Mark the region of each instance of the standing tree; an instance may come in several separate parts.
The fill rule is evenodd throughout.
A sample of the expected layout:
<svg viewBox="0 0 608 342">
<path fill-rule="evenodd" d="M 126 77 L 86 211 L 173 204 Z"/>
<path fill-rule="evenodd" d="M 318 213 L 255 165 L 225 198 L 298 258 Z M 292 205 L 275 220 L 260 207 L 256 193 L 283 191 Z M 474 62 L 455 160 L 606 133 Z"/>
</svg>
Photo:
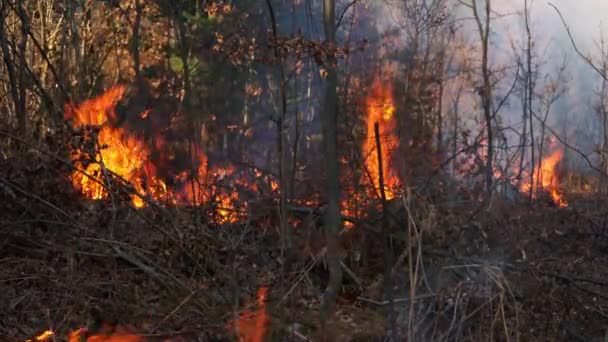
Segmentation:
<svg viewBox="0 0 608 342">
<path fill-rule="evenodd" d="M 340 203 L 340 195 L 339 162 L 337 146 L 337 78 L 336 37 L 335 0 L 324 0 L 323 13 L 324 28 L 328 51 L 325 67 L 327 71 L 323 119 L 323 140 L 327 178 L 327 210 L 325 218 L 325 228 L 327 244 L 327 257 L 330 276 L 322 306 L 322 323 L 326 320 L 333 311 L 342 280 L 342 272 L 340 262 L 340 252 L 339 235 L 341 222 Z"/>
<path fill-rule="evenodd" d="M 604 193 L 608 190 L 608 107 L 608 79 L 603 77 L 600 79 L 600 86 L 595 92 L 597 96 L 596 104 L 595 104 L 594 109 L 601 121 L 601 142 L 597 152 L 600 154 L 600 167 L 603 172 L 600 177 L 600 191 Z M 598 43 L 598 52 L 601 57 L 598 64 L 598 68 L 605 74 L 608 74 L 608 47 L 606 43 L 606 38 L 604 34 L 602 34 Z"/>
<path fill-rule="evenodd" d="M 480 39 L 482 59 L 481 62 L 482 76 L 481 74 L 482 82 L 479 86 L 478 91 L 481 101 L 486 132 L 487 146 L 487 151 L 485 167 L 485 177 L 486 193 L 488 200 L 492 195 L 493 181 L 494 135 L 492 123 L 493 119 L 493 103 L 492 92 L 493 88 L 492 81 L 492 73 L 489 66 L 489 38 L 491 30 L 491 0 L 484 0 L 485 8 L 485 13 L 481 14 L 477 0 L 472 0 L 469 2 L 460 1 L 461 4 L 471 9 Z"/>
</svg>

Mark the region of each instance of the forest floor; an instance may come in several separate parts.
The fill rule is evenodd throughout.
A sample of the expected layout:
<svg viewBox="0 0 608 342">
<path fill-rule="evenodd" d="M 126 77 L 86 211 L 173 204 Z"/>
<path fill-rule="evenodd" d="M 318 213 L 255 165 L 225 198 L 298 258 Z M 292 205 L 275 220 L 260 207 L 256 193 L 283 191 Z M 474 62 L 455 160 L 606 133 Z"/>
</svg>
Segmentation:
<svg viewBox="0 0 608 342">
<path fill-rule="evenodd" d="M 238 334 L 246 340 L 318 340 L 322 334 L 329 341 L 380 341 L 390 328 L 387 318 L 390 304 L 383 289 L 383 262 L 376 231 L 378 220 L 372 220 L 344 234 L 344 283 L 334 319 L 320 332 L 318 318 L 319 299 L 327 282 L 321 224 L 318 215 L 311 212 L 296 229 L 297 260 L 287 267 L 282 256 L 276 220 L 276 201 L 260 201 L 255 221 L 224 225 L 206 222 L 204 212 L 196 214 L 191 208 L 148 208 L 136 210 L 115 198 L 102 201 L 84 201 L 71 187 L 67 178 L 69 168 L 52 154 L 31 150 L 0 158 L 0 308 L 0 339 L 10 341 L 24 341 L 47 329 L 54 329 L 58 340 L 76 328 L 86 327 L 91 334 L 116 324 L 146 337 L 146 341 L 232 341 Z M 606 200 L 599 196 L 573 194 L 566 209 L 538 202 L 531 206 L 497 199 L 490 210 L 479 211 L 477 205 L 441 206 L 406 201 L 395 213 L 391 222 L 395 265 L 392 269 L 396 326 L 402 339 L 421 341 L 509 341 L 603 341 L 608 327 L 608 221 Z"/>
</svg>

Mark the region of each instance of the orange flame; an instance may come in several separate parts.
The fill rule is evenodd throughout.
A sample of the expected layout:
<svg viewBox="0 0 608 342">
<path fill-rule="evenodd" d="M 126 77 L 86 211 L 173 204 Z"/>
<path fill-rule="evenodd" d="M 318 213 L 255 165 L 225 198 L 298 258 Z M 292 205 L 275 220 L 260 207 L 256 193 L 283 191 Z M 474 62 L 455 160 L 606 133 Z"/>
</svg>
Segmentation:
<svg viewBox="0 0 608 342">
<path fill-rule="evenodd" d="M 138 335 L 130 333 L 123 329 L 119 329 L 115 332 L 111 333 L 105 333 L 95 334 L 90 336 L 86 336 L 87 328 L 82 328 L 72 332 L 69 336 L 68 342 L 84 342 L 82 341 L 91 342 L 143 342 L 146 340 L 144 338 Z"/>
<path fill-rule="evenodd" d="M 378 165 L 378 160 L 377 147 L 375 133 L 375 124 L 378 123 L 382 152 L 382 172 L 384 179 L 385 187 L 385 191 L 387 199 L 391 199 L 395 197 L 393 190 L 399 185 L 399 179 L 394 173 L 391 163 L 391 156 L 398 146 L 398 139 L 395 134 L 396 123 L 392 84 L 390 82 L 383 84 L 379 77 L 375 77 L 372 86 L 370 96 L 367 97 L 366 102 L 367 116 L 366 120 L 367 128 L 367 134 L 362 149 L 362 153 L 365 159 L 365 166 L 370 175 L 364 175 L 363 184 L 369 184 L 369 177 L 378 196 L 380 187 L 379 182 L 380 171 Z"/>
<path fill-rule="evenodd" d="M 89 126 L 98 126 L 97 142 L 100 148 L 93 162 L 86 164 L 78 160 L 85 155 L 85 151 L 77 150 L 72 153 L 76 166 L 71 178 L 74 187 L 87 198 L 96 200 L 107 198 L 108 193 L 104 185 L 107 179 L 104 170 L 108 170 L 122 178 L 132 185 L 136 193 L 132 195 L 132 203 L 137 209 L 146 206 L 146 198 L 165 204 L 198 205 L 211 202 L 216 203 L 215 213 L 219 223 L 235 222 L 243 218 L 243 209 L 247 207 L 247 203 L 239 204 L 239 193 L 233 189 L 228 190 L 215 185 L 204 187 L 206 181 L 219 181 L 234 174 L 235 169 L 230 166 L 209 171 L 207 158 L 202 149 L 195 145 L 190 146 L 191 165 L 196 165 L 198 169 L 184 171 L 173 177 L 173 182 L 183 185 L 178 189 L 170 188 L 165 180 L 158 177 L 157 166 L 150 160 L 151 148 L 144 140 L 121 127 L 114 127 L 117 120 L 115 108 L 126 92 L 126 86 L 116 85 L 97 97 L 85 101 L 78 106 L 67 105 L 65 115 L 66 119 L 72 119 L 74 127 Z M 162 136 L 156 136 L 153 142 L 153 147 L 161 151 L 165 148 Z M 244 181 L 236 180 L 239 186 L 253 189 L 256 184 L 248 184 Z M 146 110 L 138 116 L 143 120 L 149 118 L 150 110 Z M 276 191 L 278 187 L 277 182 L 271 182 L 272 191 Z"/>
<path fill-rule="evenodd" d="M 541 164 L 536 166 L 534 170 L 533 177 L 534 182 L 541 188 L 548 192 L 554 204 L 561 208 L 567 207 L 568 205 L 561 192 L 557 168 L 563 157 L 563 153 L 562 150 L 557 150 L 543 158 Z M 531 183 L 523 181 L 519 189 L 523 192 L 530 192 Z M 536 197 L 536 191 L 533 191 L 533 197 Z"/>
<path fill-rule="evenodd" d="M 67 106 L 65 116 L 72 119 L 75 127 L 90 125 L 99 126 L 100 130 L 97 137 L 97 142 L 101 148 L 99 153 L 95 158 L 96 163 L 92 163 L 85 166 L 77 162 L 78 171 L 74 171 L 72 178 L 73 185 L 86 197 L 92 199 L 102 199 L 108 196 L 107 192 L 103 185 L 105 177 L 100 162 L 106 168 L 134 185 L 137 191 L 143 194 L 141 172 L 149 156 L 149 151 L 141 139 L 130 136 L 124 129 L 111 127 L 116 118 L 115 107 L 122 98 L 126 90 L 124 86 L 117 85 L 111 88 L 99 97 L 85 101 L 79 107 Z M 139 208 L 146 204 L 138 196 L 133 195 L 133 205 Z M 76 151 L 75 155 L 76 159 L 83 151 Z M 92 177 L 85 175 L 83 171 Z"/>
<path fill-rule="evenodd" d="M 54 334 L 53 330 L 46 330 L 37 336 L 33 339 L 29 339 L 25 341 L 28 342 L 43 342 L 51 340 L 51 339 L 54 335 Z"/>
<path fill-rule="evenodd" d="M 262 342 L 266 333 L 267 326 L 269 322 L 269 318 L 266 309 L 265 300 L 267 295 L 268 289 L 267 287 L 263 287 L 258 290 L 257 297 L 257 307 L 256 311 L 244 310 L 234 324 L 234 327 L 241 342 Z"/>
<path fill-rule="evenodd" d="M 70 342 L 144 342 L 145 340 L 143 337 L 129 332 L 123 328 L 117 328 L 114 332 L 110 327 L 106 327 L 107 332 L 103 332 L 87 336 L 87 329 L 85 328 L 78 329 L 70 333 L 67 341 Z M 29 339 L 25 342 L 41 342 L 50 341 L 55 337 L 55 333 L 51 330 L 47 330 L 42 333 L 33 339 Z"/>
<path fill-rule="evenodd" d="M 375 76 L 369 94 L 365 100 L 366 115 L 365 119 L 367 132 L 366 137 L 361 146 L 361 152 L 364 162 L 364 169 L 359 182 L 364 190 L 361 192 L 346 188 L 346 198 L 341 201 L 341 215 L 348 217 L 356 218 L 366 216 L 361 208 L 369 206 L 369 198 L 381 198 L 380 187 L 380 173 L 382 172 L 384 183 L 384 192 L 388 200 L 395 198 L 396 192 L 400 184 L 400 179 L 396 170 L 392 165 L 392 156 L 400 144 L 395 131 L 396 127 L 395 108 L 392 85 L 390 81 L 383 84 L 379 76 Z M 379 161 L 377 147 L 375 127 L 377 123 L 380 139 L 382 163 L 382 170 L 379 169 Z M 354 227 L 353 223 L 346 220 L 343 223 L 346 228 L 350 229 Z M 348 161 L 343 158 L 342 163 L 347 165 Z"/>
</svg>

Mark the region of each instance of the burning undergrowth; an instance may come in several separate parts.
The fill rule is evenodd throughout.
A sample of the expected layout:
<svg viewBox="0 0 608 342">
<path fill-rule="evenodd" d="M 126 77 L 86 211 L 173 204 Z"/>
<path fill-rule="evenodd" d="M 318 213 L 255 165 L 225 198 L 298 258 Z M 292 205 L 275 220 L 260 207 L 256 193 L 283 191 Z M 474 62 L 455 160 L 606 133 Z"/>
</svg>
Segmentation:
<svg viewBox="0 0 608 342">
<path fill-rule="evenodd" d="M 246 340 L 259 341 L 272 334 L 276 309 L 269 303 L 284 298 L 287 289 L 276 288 L 283 262 L 279 245 L 277 207 L 280 190 L 275 176 L 259 169 L 218 162 L 207 155 L 201 145 L 175 138 L 178 127 L 150 134 L 139 129 L 156 114 L 145 110 L 134 118 L 137 125 L 120 119 L 119 105 L 126 95 L 126 87 L 116 85 L 96 98 L 69 106 L 65 111 L 71 125 L 66 131 L 73 169 L 60 160 L 62 143 L 49 152 L 29 152 L 36 163 L 10 162 L 14 172 L 5 177 L 14 179 L 10 186 L 13 195 L 3 190 L 8 217 L 1 223 L 16 228 L 7 233 L 6 247 L 2 252 L 3 262 L 11 263 L 6 288 L 7 325 L 1 328 L 12 336 L 37 336 L 35 329 L 57 329 L 56 336 L 70 338 L 70 333 L 90 336 L 132 336 L 135 340 L 152 341 L 164 331 L 176 331 L 163 337 L 172 342 L 190 334 L 184 327 L 204 331 L 205 339 L 237 334 Z M 363 165 L 355 177 L 361 188 L 346 186 L 342 212 L 348 229 L 342 235 L 344 245 L 349 246 L 345 266 L 356 271 L 344 287 L 353 297 L 343 299 L 347 305 L 358 305 L 362 288 L 378 282 L 367 275 L 383 273 L 377 263 L 363 272 L 359 252 L 379 261 L 379 244 L 365 233 L 379 225 L 381 189 L 391 204 L 388 223 L 394 236 L 404 238 L 402 230 L 411 216 L 420 224 L 431 214 L 411 215 L 402 206 L 401 190 L 405 183 L 399 178 L 393 156 L 400 146 L 395 131 L 396 106 L 391 87 L 376 78 L 364 103 L 366 137 L 358 147 Z M 300 299 L 289 305 L 291 309 L 317 313 L 318 299 L 315 293 L 323 289 L 327 273 L 321 262 L 323 252 L 322 239 L 311 239 L 312 233 L 320 224 L 323 204 L 318 192 L 290 201 L 313 209 L 289 220 L 295 227 L 299 246 L 298 273 L 287 277 L 297 284 L 306 278 L 307 288 L 298 287 L 289 295 Z M 482 268 L 485 280 L 505 269 Z M 559 163 L 543 163 L 541 175 L 557 168 Z M 559 189 L 559 181 L 540 182 L 539 193 L 552 184 Z M 505 293 L 495 281 L 488 296 Z M 91 308 L 99 308 L 105 315 L 92 319 Z M 113 330 L 106 329 L 104 323 L 114 320 L 120 324 Z M 439 244 L 447 237 L 436 234 L 432 244 Z M 375 310 L 359 305 L 360 312 L 371 313 Z M 12 326 L 28 327 L 25 331 L 9 330 Z M 21 209 L 32 219 L 23 222 Z M 384 188 L 380 186 L 379 174 L 384 176 Z M 120 328 L 130 324 L 137 327 L 131 330 Z M 81 201 L 75 193 L 93 201 Z M 48 179 L 49 184 L 31 183 Z M 397 237 L 397 247 L 404 247 Z"/>
<path fill-rule="evenodd" d="M 243 194 L 251 194 L 262 191 L 272 192 L 277 190 L 277 182 L 255 168 L 237 168 L 231 164 L 210 166 L 203 146 L 185 138 L 174 138 L 185 128 L 170 126 L 163 129 L 156 127 L 147 128 L 157 133 L 142 132 L 129 127 L 149 127 L 154 114 L 147 110 L 135 117 L 136 123 L 118 125 L 119 119 L 115 109 L 125 95 L 126 87 L 118 84 L 97 97 L 75 105 L 66 106 L 65 116 L 80 133 L 81 139 L 70 149 L 75 168 L 71 176 L 72 185 L 86 198 L 94 200 L 107 199 L 110 194 L 111 180 L 119 182 L 130 189 L 131 204 L 136 208 L 148 207 L 152 201 L 161 205 L 200 206 L 210 206 L 215 208 L 213 218 L 221 223 L 234 222 L 243 218 L 247 213 L 247 200 L 239 198 Z M 170 122 L 180 122 L 178 114 Z"/>
<path fill-rule="evenodd" d="M 0 286 L 0 305 L 6 309 L 0 317 L 0 336 L 7 341 L 25 341 L 27 337 L 37 342 L 47 335 L 47 341 L 115 341 L 164 341 L 178 342 L 217 339 L 233 335 L 233 328 L 227 329 L 225 313 L 232 312 L 231 317 L 239 317 L 241 308 L 250 302 L 245 299 L 249 290 L 254 297 L 258 282 L 277 271 L 272 253 L 274 238 L 267 235 L 272 230 L 263 228 L 267 221 L 258 218 L 255 230 L 240 230 L 238 236 L 246 237 L 246 241 L 234 244 L 232 230 L 215 231 L 216 223 L 196 224 L 192 222 L 193 210 L 188 207 L 176 207 L 163 210 L 152 207 L 136 216 L 133 211 L 120 206 L 113 207 L 104 202 L 82 202 L 61 174 L 67 170 L 47 152 L 41 153 L 31 152 L 2 163 L 1 179 L 11 179 L 10 185 L 3 182 L 0 192 L 2 216 L 0 220 L 3 247 L 0 253 L 0 266 L 3 276 Z M 237 286 L 243 291 L 241 300 L 228 295 L 232 286 Z M 236 274 L 229 270 L 247 266 L 247 271 Z M 260 265 L 257 271 L 248 267 L 254 264 Z M 28 169 L 34 160 L 36 169 Z M 231 244 L 236 250 L 225 250 Z M 54 182 L 59 179 L 66 187 Z M 264 211 L 272 212 L 272 205 Z"/>
<path fill-rule="evenodd" d="M 78 104 L 68 104 L 64 114 L 80 137 L 71 147 L 71 155 L 75 168 L 71 176 L 71 184 L 86 198 L 94 200 L 110 199 L 112 181 L 120 183 L 127 191 L 135 208 L 147 207 L 152 203 L 173 206 L 203 206 L 215 208 L 212 217 L 219 223 L 235 222 L 246 218 L 252 196 L 261 191 L 279 196 L 278 182 L 273 176 L 251 167 L 237 167 L 233 164 L 224 162 L 211 164 L 203 145 L 191 139 L 176 139 L 180 132 L 184 133 L 179 113 L 171 116 L 170 125 L 164 128 L 154 127 L 155 116 L 166 114 L 147 109 L 125 121 L 117 111 L 118 104 L 123 101 L 127 90 L 126 86 L 116 84 L 101 95 Z M 402 184 L 393 161 L 398 145 L 393 92 L 390 84 L 375 78 L 365 102 L 366 138 L 360 149 L 364 164 L 361 170 L 358 189 L 346 188 L 342 209 L 344 216 L 359 217 L 362 213 L 361 204 L 381 197 L 379 178 L 383 175 L 384 193 L 388 200 L 394 199 Z M 304 202 L 317 207 L 316 193 L 304 194 Z"/>
<path fill-rule="evenodd" d="M 70 169 L 51 155 L 59 155 L 62 145 L 57 143 L 52 151 L 18 153 L 16 158 L 2 161 L 1 219 L 3 240 L 0 262 L 4 277 L 0 287 L 0 305 L 8 309 L 0 316 L 1 335 L 22 342 L 52 328 L 54 339 L 72 342 L 70 336 L 85 336 L 90 341 L 123 341 L 166 341 L 227 340 L 235 335 L 250 341 L 268 340 L 276 334 L 314 337 L 319 293 L 323 288 L 327 272 L 322 263 L 323 248 L 300 250 L 302 254 L 284 288 L 280 286 L 281 258 L 276 216 L 270 214 L 229 226 L 211 221 L 204 223 L 193 221 L 193 206 L 149 207 L 144 211 L 111 204 L 112 191 L 104 201 L 83 202 L 66 179 Z M 429 205 L 413 196 L 408 207 L 392 213 L 399 218 L 409 211 L 413 230 L 405 236 L 422 236 L 420 244 L 410 245 L 413 255 L 421 255 L 415 311 L 402 304 L 410 292 L 400 287 L 396 295 L 400 317 L 416 317 L 415 326 L 427 332 L 452 336 L 481 336 L 493 330 L 497 337 L 520 331 L 533 336 L 563 336 L 559 323 L 570 317 L 584 316 L 587 323 L 570 325 L 569 329 L 597 334 L 598 310 L 603 310 L 604 299 L 588 292 L 601 293 L 603 280 L 593 270 L 601 269 L 603 238 L 592 238 L 601 232 L 601 209 L 583 210 L 583 202 L 568 210 L 546 207 L 529 215 L 524 207 L 511 206 L 502 217 L 480 217 L 471 222 L 473 208 L 443 208 Z M 341 321 L 334 323 L 339 334 L 368 340 L 385 336 L 385 299 L 377 275 L 382 273 L 378 245 L 369 229 L 379 223 L 362 215 L 355 227 L 342 235 L 347 248 L 344 263 L 356 278 L 347 275 L 339 304 Z M 272 213 L 277 208 L 271 183 L 267 188 L 248 200 L 252 212 Z M 391 221 L 396 257 L 408 250 L 403 234 L 404 222 Z M 315 229 L 319 213 L 309 213 L 302 218 Z M 277 325 L 285 316 L 276 307 L 289 311 L 287 322 Z M 400 271 L 399 285 L 410 282 Z M 579 222 L 591 222 L 583 233 Z M 396 270 L 407 264 L 408 257 L 404 257 Z M 306 231 L 298 231 L 298 243 Z M 132 204 L 132 198 L 125 196 L 125 202 Z M 403 201 L 398 195 L 393 204 Z M 590 267 L 576 266 L 588 262 Z"/>
</svg>

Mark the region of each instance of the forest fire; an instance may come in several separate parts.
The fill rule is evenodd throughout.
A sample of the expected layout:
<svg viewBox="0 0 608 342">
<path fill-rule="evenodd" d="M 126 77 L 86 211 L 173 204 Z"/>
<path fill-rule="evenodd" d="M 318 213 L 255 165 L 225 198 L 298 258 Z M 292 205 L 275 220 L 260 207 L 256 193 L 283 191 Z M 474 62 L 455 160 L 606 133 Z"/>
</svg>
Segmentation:
<svg viewBox="0 0 608 342">
<path fill-rule="evenodd" d="M 78 105 L 66 105 L 65 118 L 72 120 L 72 125 L 76 128 L 87 127 L 97 127 L 98 131 L 93 140 L 97 146 L 91 161 L 86 158 L 91 151 L 76 149 L 71 152 L 76 168 L 71 177 L 72 184 L 84 197 L 95 200 L 104 199 L 109 196 L 107 188 L 109 178 L 113 175 L 118 176 L 132 186 L 134 193 L 130 196 L 133 207 L 140 208 L 147 206 L 147 201 L 152 200 L 161 204 L 178 205 L 198 205 L 211 203 L 215 205 L 216 220 L 220 223 L 236 222 L 243 218 L 244 209 L 247 209 L 247 202 L 240 200 L 239 193 L 233 186 L 258 191 L 255 183 L 246 181 L 246 177 L 234 176 L 237 170 L 231 165 L 209 169 L 207 157 L 199 147 L 193 144 L 189 148 L 190 165 L 199 165 L 193 170 L 185 170 L 178 173 L 170 179 L 159 176 L 159 169 L 164 167 L 151 159 L 152 149 L 163 151 L 167 146 L 163 136 L 155 136 L 150 144 L 127 128 L 117 125 L 118 119 L 116 107 L 126 94 L 126 86 L 116 85 L 97 97 L 85 101 Z M 395 134 L 396 122 L 392 87 L 390 82 L 383 84 L 380 78 L 376 77 L 373 82 L 370 93 L 365 100 L 367 135 L 361 146 L 365 168 L 362 173 L 361 182 L 370 198 L 380 198 L 380 172 L 384 175 L 385 193 L 388 200 L 395 198 L 395 190 L 400 182 L 394 168 L 391 167 L 391 158 L 398 145 L 398 139 Z M 375 129 L 378 123 L 382 155 L 382 171 L 379 167 Z M 342 213 L 347 216 L 354 216 L 353 203 L 344 201 Z M 232 183 L 228 190 L 221 188 L 216 184 L 229 176 Z M 147 120 L 150 116 L 150 110 L 146 109 L 138 116 L 138 120 Z M 276 181 L 270 180 L 271 191 L 275 193 L 278 189 Z M 361 195 L 353 196 L 360 199 L 365 196 Z"/>
<path fill-rule="evenodd" d="M 144 342 L 145 340 L 142 336 L 131 333 L 122 328 L 118 328 L 114 329 L 110 327 L 106 327 L 108 331 L 103 331 L 99 333 L 89 334 L 87 329 L 85 328 L 78 329 L 71 332 L 68 337 L 67 342 Z M 55 333 L 51 330 L 46 330 L 34 338 L 26 341 L 27 342 L 44 342 L 55 341 L 56 337 Z"/>
<path fill-rule="evenodd" d="M 268 289 L 267 287 L 263 287 L 258 290 L 257 297 L 257 309 L 252 311 L 248 310 L 245 310 L 240 314 L 238 319 L 233 323 L 233 327 L 239 337 L 239 341 L 246 342 L 262 342 L 266 333 L 268 322 L 269 324 L 269 318 L 266 310 L 265 301 L 267 295 Z"/>
<path fill-rule="evenodd" d="M 134 334 L 122 329 L 117 329 L 117 331 L 109 333 L 102 332 L 102 333 L 90 335 L 87 334 L 87 329 L 83 328 L 72 332 L 69 336 L 68 342 L 80 342 L 84 341 L 89 342 L 143 342 L 146 340 L 141 336 Z"/>
<path fill-rule="evenodd" d="M 369 199 L 381 198 L 380 185 L 380 174 L 382 174 L 384 183 L 384 192 L 387 200 L 394 199 L 401 183 L 397 171 L 393 166 L 392 157 L 398 147 L 399 141 L 396 132 L 395 104 L 393 97 L 393 90 L 391 82 L 383 83 L 379 76 L 375 76 L 369 93 L 365 100 L 365 106 L 366 114 L 365 119 L 366 135 L 361 147 L 361 154 L 364 161 L 364 165 L 359 182 L 362 186 L 362 191 L 346 188 L 346 197 L 341 204 L 341 212 L 343 216 L 351 218 L 363 215 L 361 209 Z M 382 170 L 379 169 L 378 144 L 376 140 L 376 124 L 378 128 L 381 148 Z M 352 222 L 344 221 L 345 228 L 355 227 Z M 349 164 L 344 159 L 343 164 Z"/>
<path fill-rule="evenodd" d="M 86 197 L 92 199 L 99 199 L 106 198 L 108 194 L 104 186 L 105 170 L 101 170 L 103 165 L 109 170 L 133 184 L 141 184 L 141 172 L 148 157 L 148 152 L 142 141 L 130 136 L 123 129 L 111 127 L 116 118 L 115 107 L 125 93 L 126 87 L 116 85 L 100 96 L 84 102 L 79 107 L 66 106 L 65 117 L 72 120 L 75 127 L 88 125 L 101 127 L 97 137 L 97 142 L 101 147 L 100 152 L 96 157 L 95 163 L 86 164 L 77 160 L 82 156 L 82 151 L 74 151 L 73 157 L 76 161 L 76 165 L 79 170 L 74 172 L 72 176 L 73 185 Z M 143 206 L 143 202 L 134 195 L 133 204 L 137 207 Z M 88 177 L 83 172 L 92 176 Z"/>
<path fill-rule="evenodd" d="M 541 163 L 535 167 L 532 178 L 535 186 L 532 193 L 533 198 L 537 198 L 537 190 L 541 189 L 547 192 L 555 205 L 561 208 L 567 207 L 568 205 L 562 194 L 558 172 L 558 166 L 563 157 L 563 150 L 558 149 L 542 159 Z M 528 180 L 522 182 L 520 186 L 520 190 L 525 193 L 529 192 L 532 186 Z"/>
<path fill-rule="evenodd" d="M 72 156 L 76 169 L 71 176 L 72 184 L 84 197 L 95 200 L 108 198 L 107 181 L 111 173 L 123 179 L 133 187 L 135 193 L 130 196 L 134 207 L 139 208 L 146 206 L 146 198 L 164 204 L 196 205 L 212 203 L 216 206 L 217 221 L 221 223 L 234 222 L 240 219 L 238 207 L 246 208 L 246 204 L 239 204 L 239 192 L 219 189 L 216 185 L 204 186 L 209 179 L 220 180 L 235 173 L 235 169 L 231 166 L 209 170 L 206 156 L 198 146 L 190 146 L 190 165 L 198 165 L 195 171 L 186 170 L 179 173 L 169 181 L 159 176 L 159 169 L 164 165 L 157 165 L 151 159 L 151 149 L 144 139 L 122 127 L 114 127 L 118 121 L 115 108 L 126 92 L 126 86 L 118 85 L 111 88 L 98 97 L 84 101 L 78 106 L 66 105 L 65 117 L 72 120 L 73 127 L 91 126 L 99 128 L 95 141 L 97 145 L 94 160 L 86 160 L 87 152 L 80 149 L 72 150 Z M 154 147 L 160 150 L 165 149 L 165 143 L 162 137 L 154 137 Z M 254 188 L 256 184 L 250 184 L 243 180 L 238 182 L 241 187 Z M 149 109 L 138 117 L 143 120 L 149 118 Z M 169 187 L 168 183 L 178 185 Z"/>
<path fill-rule="evenodd" d="M 238 317 L 227 326 L 229 330 L 235 331 L 240 341 L 247 342 L 263 342 L 266 334 L 269 318 L 265 303 L 268 291 L 268 287 L 262 287 L 257 291 L 256 310 L 251 310 L 247 309 L 240 313 Z M 150 340 L 143 335 L 137 334 L 123 327 L 115 327 L 107 324 L 98 332 L 92 333 L 86 328 L 76 329 L 68 334 L 67 342 L 145 342 Z M 47 342 L 54 341 L 58 338 L 53 330 L 46 330 L 32 339 L 25 340 L 28 342 Z M 163 337 L 162 342 L 183 341 L 179 336 L 175 338 L 171 337 Z"/>
<path fill-rule="evenodd" d="M 362 147 L 362 153 L 365 163 L 367 174 L 364 173 L 362 183 L 367 184 L 372 183 L 377 197 L 380 197 L 380 171 L 383 175 L 386 198 L 391 199 L 395 197 L 394 191 L 398 186 L 400 182 L 394 168 L 391 167 L 391 158 L 394 152 L 398 147 L 398 139 L 395 133 L 396 126 L 395 111 L 395 106 L 393 98 L 393 89 L 390 82 L 383 84 L 380 78 L 376 76 L 373 82 L 370 95 L 366 98 L 366 109 L 367 113 L 366 122 L 367 132 L 365 140 Z M 375 128 L 376 122 L 379 126 L 379 131 L 382 154 L 382 170 L 379 169 L 379 161 L 377 151 L 377 144 L 375 134 Z"/>
</svg>

